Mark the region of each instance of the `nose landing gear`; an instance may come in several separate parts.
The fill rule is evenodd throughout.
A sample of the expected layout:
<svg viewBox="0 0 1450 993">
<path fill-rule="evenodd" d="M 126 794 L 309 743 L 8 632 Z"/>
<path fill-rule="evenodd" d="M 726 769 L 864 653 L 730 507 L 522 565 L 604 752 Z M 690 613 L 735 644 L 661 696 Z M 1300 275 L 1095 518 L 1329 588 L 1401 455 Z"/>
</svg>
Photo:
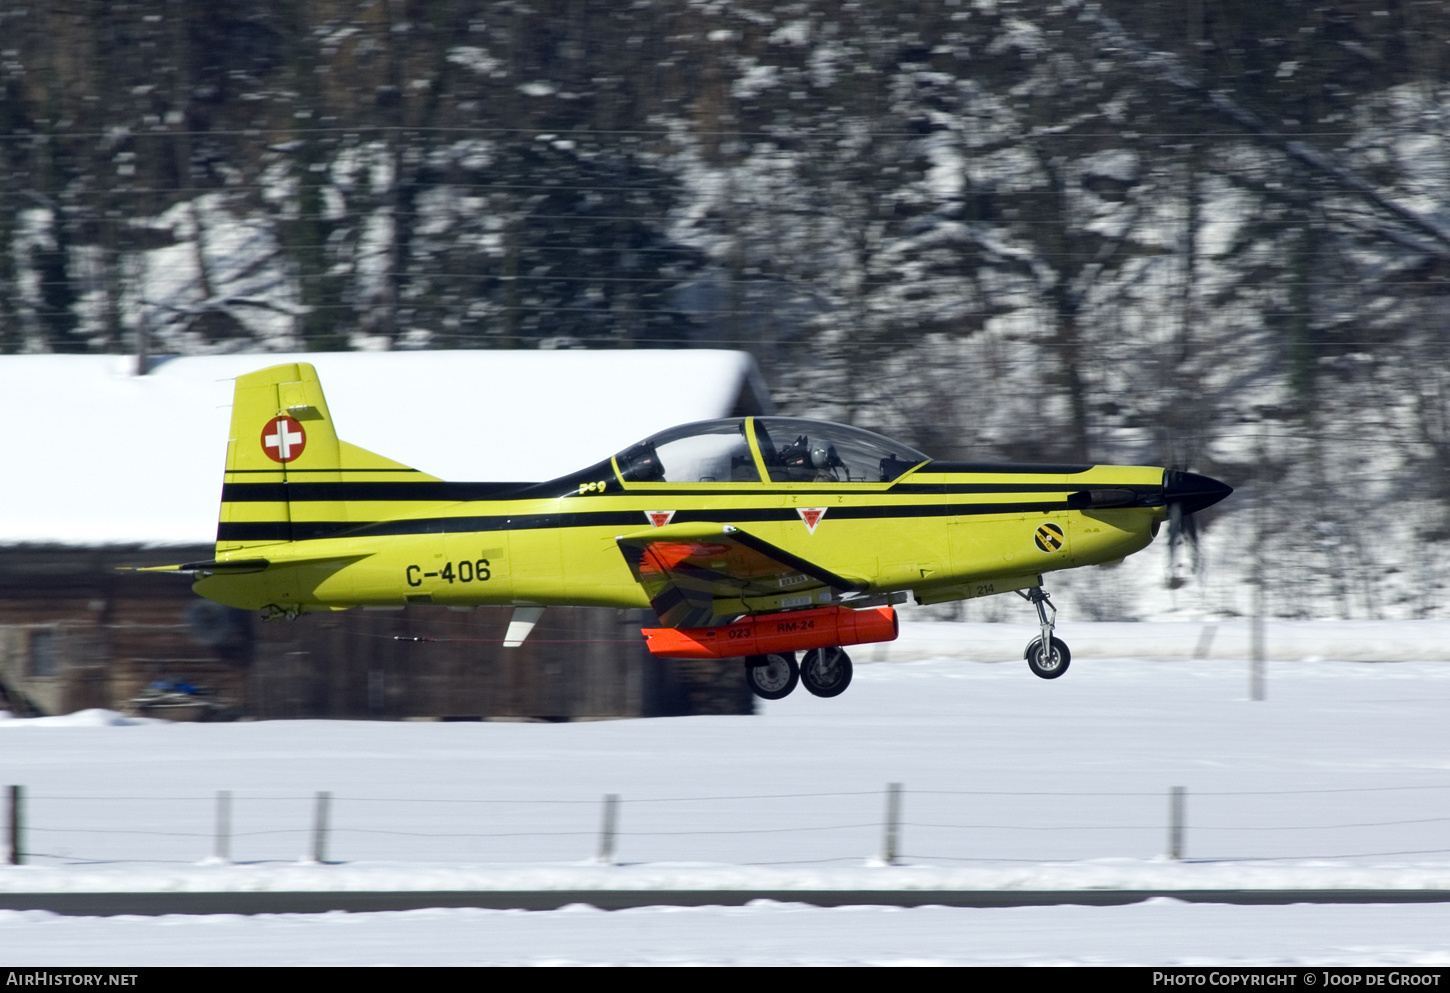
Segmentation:
<svg viewBox="0 0 1450 993">
<path fill-rule="evenodd" d="M 1018 594 L 1035 606 L 1039 619 L 1041 635 L 1027 646 L 1024 656 L 1032 672 L 1042 679 L 1055 679 L 1067 672 L 1070 662 L 1070 653 L 1066 644 L 1053 636 L 1056 614 L 1056 609 L 1045 590 L 1038 586 Z"/>
<path fill-rule="evenodd" d="M 1065 643 L 1055 637 L 1050 639 L 1050 651 L 1044 653 L 1042 639 L 1034 639 L 1028 646 L 1024 655 L 1032 672 L 1043 679 L 1054 679 L 1065 673 L 1070 663 L 1070 653 Z"/>
</svg>

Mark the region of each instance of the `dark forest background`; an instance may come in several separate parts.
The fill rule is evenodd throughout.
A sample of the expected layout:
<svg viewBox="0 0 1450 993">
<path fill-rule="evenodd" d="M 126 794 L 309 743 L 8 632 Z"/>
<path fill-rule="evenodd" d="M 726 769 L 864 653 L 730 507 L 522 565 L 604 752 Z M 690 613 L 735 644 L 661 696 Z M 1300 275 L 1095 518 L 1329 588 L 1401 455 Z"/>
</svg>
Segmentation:
<svg viewBox="0 0 1450 993">
<path fill-rule="evenodd" d="M 143 0 L 0 1 L 0 351 L 163 354 L 308 349 L 730 347 L 755 354 L 783 410 L 874 427 L 942 457 L 1140 461 L 1209 471 L 1241 489 L 1207 524 L 1203 548 L 1171 548 L 1154 588 L 1219 614 L 1248 611 L 1251 586 L 1281 615 L 1412 616 L 1442 613 L 1450 519 L 1450 90 L 1450 4 L 1439 0 L 1217 0 L 765 2 L 761 0 Z M 1146 593 L 1135 578 L 1091 578 L 1101 616 L 1133 616 Z"/>
</svg>

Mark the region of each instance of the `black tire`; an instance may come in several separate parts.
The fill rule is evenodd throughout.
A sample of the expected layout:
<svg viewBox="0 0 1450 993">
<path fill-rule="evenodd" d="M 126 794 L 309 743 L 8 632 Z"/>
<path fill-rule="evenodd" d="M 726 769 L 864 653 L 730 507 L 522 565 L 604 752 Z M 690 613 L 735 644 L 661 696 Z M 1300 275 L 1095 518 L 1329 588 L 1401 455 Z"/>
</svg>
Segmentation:
<svg viewBox="0 0 1450 993">
<path fill-rule="evenodd" d="M 851 683 L 853 672 L 853 666 L 849 655 L 839 646 L 809 650 L 804 654 L 800 666 L 801 681 L 808 692 L 817 697 L 828 698 L 837 696 L 844 692 Z"/>
<path fill-rule="evenodd" d="M 1071 656 L 1067 645 L 1055 636 L 1051 640 L 1051 657 L 1044 659 L 1040 636 L 1029 644 L 1024 655 L 1032 672 L 1039 677 L 1045 679 L 1056 679 L 1068 670 Z"/>
<path fill-rule="evenodd" d="M 800 672 L 794 653 L 773 653 L 766 655 L 749 656 L 746 661 L 746 681 L 755 695 L 767 700 L 777 700 L 788 696 L 796 687 L 800 678 Z"/>
</svg>

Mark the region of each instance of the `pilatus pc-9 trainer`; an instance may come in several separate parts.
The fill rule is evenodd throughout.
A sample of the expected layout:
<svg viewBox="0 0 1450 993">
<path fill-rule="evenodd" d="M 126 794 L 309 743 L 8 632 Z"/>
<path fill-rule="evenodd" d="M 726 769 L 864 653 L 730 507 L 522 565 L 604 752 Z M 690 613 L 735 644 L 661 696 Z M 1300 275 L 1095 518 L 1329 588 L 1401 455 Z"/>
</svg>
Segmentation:
<svg viewBox="0 0 1450 993">
<path fill-rule="evenodd" d="M 507 643 L 520 643 L 546 606 L 652 607 L 659 625 L 642 631 L 653 655 L 682 658 L 746 658 L 748 683 L 762 698 L 781 699 L 802 682 L 815 696 L 836 696 L 850 683 L 852 666 L 843 646 L 892 640 L 898 630 L 893 606 L 910 597 L 927 604 L 1017 591 L 1036 607 L 1041 631 L 1024 653 L 1034 674 L 1054 679 L 1068 670 L 1069 650 L 1053 633 L 1056 612 L 1041 584 L 1044 573 L 1118 560 L 1147 546 L 1166 520 L 1175 522 L 1228 496 L 1231 488 L 1205 476 L 1144 466 L 946 463 L 877 434 L 837 424 L 782 417 L 741 417 L 692 423 L 663 431 L 572 475 L 541 483 L 451 483 L 339 440 L 314 367 L 301 363 L 273 366 L 236 380 L 215 559 L 173 567 L 195 575 L 195 592 L 224 604 L 288 618 L 315 611 L 417 604 L 514 606 Z"/>
</svg>

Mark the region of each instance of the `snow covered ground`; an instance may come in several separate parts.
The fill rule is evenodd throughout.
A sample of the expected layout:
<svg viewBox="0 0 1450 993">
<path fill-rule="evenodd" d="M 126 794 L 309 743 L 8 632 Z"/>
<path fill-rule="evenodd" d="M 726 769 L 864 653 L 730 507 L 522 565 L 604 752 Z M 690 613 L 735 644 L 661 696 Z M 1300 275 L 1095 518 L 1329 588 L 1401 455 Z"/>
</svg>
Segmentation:
<svg viewBox="0 0 1450 993">
<path fill-rule="evenodd" d="M 1450 888 L 1450 664 L 1435 661 L 1347 662 L 1319 650 L 1347 628 L 1299 628 L 1309 661 L 1270 661 L 1266 701 L 1250 701 L 1247 662 L 1139 651 L 1134 659 L 1080 653 L 1062 680 L 1034 680 L 1022 662 L 990 663 L 947 657 L 860 665 L 850 692 L 829 702 L 799 693 L 750 717 L 706 717 L 571 724 L 278 722 L 227 725 L 119 724 L 98 713 L 40 721 L 0 721 L 0 781 L 27 787 L 31 865 L 0 868 L 0 888 L 9 892 L 127 890 L 742 888 L 813 889 Z M 1161 899 L 1124 907 L 816 908 L 790 902 L 606 912 L 579 905 L 556 911 L 432 910 L 361 914 L 67 918 L 41 911 L 0 911 L 0 964 L 447 963 L 1450 964 L 1450 904 L 1233 907 Z M 904 784 L 900 866 L 880 865 L 885 785 Z M 333 792 L 328 865 L 305 865 L 316 790 Z M 231 864 L 202 864 L 212 854 L 216 790 L 233 791 Z M 594 863 L 604 793 L 621 795 L 616 866 Z M 1166 860 L 1168 790 L 1187 788 L 1186 860 Z M 1069 643 L 1117 637 L 1082 624 Z M 923 644 L 952 634 L 945 625 L 914 632 Z"/>
<path fill-rule="evenodd" d="M 420 910 L 403 913 L 132 918 L 62 918 L 40 912 L 0 912 L 0 959 L 7 965 L 261 965 L 266 964 L 529 965 L 1269 965 L 1446 966 L 1450 916 L 1442 905 L 1245 907 L 1188 904 L 1162 899 L 1121 908 L 1031 907 L 998 910 L 854 907 L 828 909 L 768 902 L 741 908 L 648 908 L 608 912 L 581 905 L 557 911 Z"/>
</svg>

